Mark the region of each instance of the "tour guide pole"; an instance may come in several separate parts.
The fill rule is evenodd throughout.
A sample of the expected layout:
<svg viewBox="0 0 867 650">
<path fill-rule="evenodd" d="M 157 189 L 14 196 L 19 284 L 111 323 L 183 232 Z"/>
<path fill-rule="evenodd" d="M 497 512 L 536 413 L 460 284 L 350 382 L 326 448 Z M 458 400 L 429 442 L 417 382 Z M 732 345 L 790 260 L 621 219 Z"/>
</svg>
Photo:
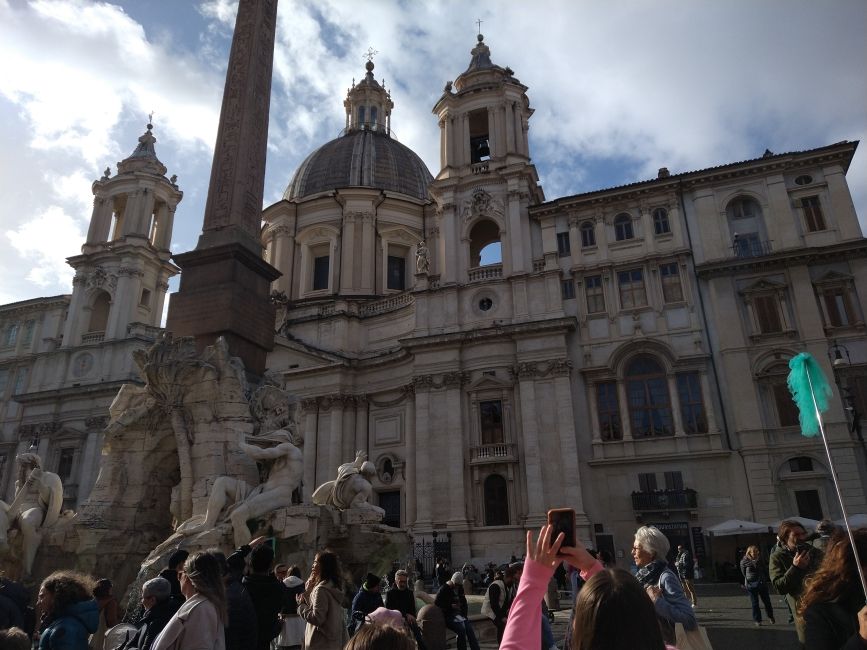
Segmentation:
<svg viewBox="0 0 867 650">
<path fill-rule="evenodd" d="M 821 417 L 821 413 L 828 409 L 828 399 L 832 392 L 831 388 L 816 360 L 808 353 L 800 353 L 790 360 L 789 365 L 788 386 L 794 401 L 798 408 L 802 434 L 808 438 L 820 433 L 828 460 L 832 478 L 840 505 L 862 587 L 867 597 L 867 583 L 842 495 L 835 467 Z"/>
</svg>

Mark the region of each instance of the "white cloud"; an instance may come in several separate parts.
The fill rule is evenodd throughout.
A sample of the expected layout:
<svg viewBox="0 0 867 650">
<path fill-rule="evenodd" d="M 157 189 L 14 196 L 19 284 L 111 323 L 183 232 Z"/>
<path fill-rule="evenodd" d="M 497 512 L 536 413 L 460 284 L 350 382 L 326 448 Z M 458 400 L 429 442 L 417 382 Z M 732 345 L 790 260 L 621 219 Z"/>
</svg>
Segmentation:
<svg viewBox="0 0 867 650">
<path fill-rule="evenodd" d="M 43 213 L 14 230 L 10 230 L 5 233 L 12 246 L 31 266 L 26 278 L 40 287 L 48 288 L 57 286 L 68 287 L 74 274 L 72 269 L 66 263 L 66 257 L 78 254 L 86 233 L 79 220 L 69 215 L 60 206 L 51 206 Z"/>
</svg>

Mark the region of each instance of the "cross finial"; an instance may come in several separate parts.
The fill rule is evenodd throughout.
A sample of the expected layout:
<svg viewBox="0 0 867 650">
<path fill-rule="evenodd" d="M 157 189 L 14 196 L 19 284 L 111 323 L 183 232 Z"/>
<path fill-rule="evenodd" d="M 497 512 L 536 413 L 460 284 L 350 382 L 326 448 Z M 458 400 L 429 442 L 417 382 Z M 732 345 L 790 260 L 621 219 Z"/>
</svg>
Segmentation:
<svg viewBox="0 0 867 650">
<path fill-rule="evenodd" d="M 152 128 L 154 111 L 151 111 L 148 116 L 148 129 Z"/>
<path fill-rule="evenodd" d="M 483 21 L 481 19 L 477 19 L 478 30 L 478 34 L 481 35 L 481 25 Z"/>
<path fill-rule="evenodd" d="M 377 51 L 371 46 L 364 55 L 367 60 L 371 62 L 373 61 L 374 56 L 378 54 L 378 51 Z"/>
</svg>

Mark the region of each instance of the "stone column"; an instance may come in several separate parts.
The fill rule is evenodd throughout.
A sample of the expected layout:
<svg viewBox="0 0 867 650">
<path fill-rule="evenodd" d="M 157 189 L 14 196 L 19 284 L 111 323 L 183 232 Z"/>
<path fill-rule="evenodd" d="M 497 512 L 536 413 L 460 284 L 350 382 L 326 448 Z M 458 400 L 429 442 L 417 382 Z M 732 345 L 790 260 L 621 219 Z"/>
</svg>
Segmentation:
<svg viewBox="0 0 867 650">
<path fill-rule="evenodd" d="M 556 371 L 559 376 L 555 376 L 554 383 L 555 398 L 559 439 L 559 446 L 563 471 L 563 480 L 565 503 L 579 512 L 583 513 L 583 503 L 579 472 L 577 444 L 576 440 L 571 388 L 568 367 L 564 361 L 564 365 Z"/>
<path fill-rule="evenodd" d="M 329 459 L 328 466 L 332 472 L 336 473 L 338 467 L 342 464 L 347 462 L 351 462 L 354 458 L 350 459 L 344 458 L 343 449 L 343 404 L 339 396 L 335 396 L 335 398 L 331 401 L 329 447 Z"/>
<path fill-rule="evenodd" d="M 355 289 L 356 279 L 354 275 L 354 261 L 356 230 L 356 215 L 352 213 L 346 213 L 343 217 L 343 229 L 341 241 L 341 264 L 344 268 L 344 272 L 339 279 L 341 285 L 338 289 L 342 292 Z"/>
<path fill-rule="evenodd" d="M 519 369 L 519 387 L 521 410 L 521 420 L 528 506 L 528 510 L 525 525 L 531 527 L 540 525 L 546 521 L 545 501 L 539 444 L 538 422 L 536 412 L 537 397 L 535 391 L 535 384 L 532 374 Z"/>
<path fill-rule="evenodd" d="M 447 406 L 446 420 L 450 436 L 447 462 L 445 467 L 440 467 L 449 475 L 448 486 L 449 513 L 448 520 L 450 527 L 460 527 L 466 525 L 466 489 L 464 467 L 464 457 L 465 443 L 463 437 L 463 428 L 461 418 L 463 411 L 461 403 L 461 390 L 459 378 L 455 378 L 454 382 L 446 391 L 445 397 Z"/>
<path fill-rule="evenodd" d="M 314 398 L 301 401 L 305 414 L 305 423 L 303 432 L 304 440 L 303 450 L 304 464 L 303 489 L 303 498 L 305 503 L 309 503 L 316 488 L 316 480 L 318 424 L 318 400 Z"/>
<path fill-rule="evenodd" d="M 109 234 L 109 229 L 111 224 L 112 206 L 112 201 L 104 197 L 94 197 L 94 206 L 86 240 L 87 243 L 97 243 L 107 241 Z"/>
<path fill-rule="evenodd" d="M 511 153 L 515 151 L 514 111 L 513 103 L 507 102 L 505 108 L 505 121 L 504 125 L 505 129 L 507 153 Z"/>
<path fill-rule="evenodd" d="M 703 406 L 707 420 L 708 432 L 714 432 L 718 431 L 718 426 L 716 421 L 714 404 L 707 374 L 701 371 L 699 374 Z"/>
<path fill-rule="evenodd" d="M 588 384 L 589 389 L 588 402 L 588 410 L 593 443 L 594 442 L 602 442 L 597 400 L 597 387 L 595 383 Z"/>
<path fill-rule="evenodd" d="M 470 142 L 469 115 L 465 113 L 461 117 L 461 135 L 459 147 L 460 147 L 461 157 L 460 157 L 462 165 L 469 165 L 472 159 L 471 155 Z"/>
<path fill-rule="evenodd" d="M 101 434 L 95 431 L 92 431 L 87 434 L 86 442 L 81 452 L 81 459 L 77 481 L 78 485 L 78 490 L 76 502 L 76 506 L 89 494 L 95 481 L 97 472 L 94 471 L 94 464 L 100 450 L 99 439 Z"/>
<path fill-rule="evenodd" d="M 362 395 L 355 398 L 356 407 L 355 416 L 355 450 L 362 450 L 369 453 L 369 424 L 368 413 L 369 405 L 368 398 Z"/>
<path fill-rule="evenodd" d="M 361 287 L 359 287 L 362 293 L 374 294 L 375 272 L 375 255 L 373 254 L 375 237 L 375 230 L 374 215 L 370 213 L 363 213 L 360 217 L 362 224 L 362 251 L 369 251 L 373 259 L 365 258 L 362 259 L 361 270 Z"/>
<path fill-rule="evenodd" d="M 673 419 L 674 432 L 676 436 L 684 436 L 685 432 L 680 409 L 680 402 L 677 388 L 676 379 L 674 374 L 667 375 L 667 382 Z"/>
<path fill-rule="evenodd" d="M 430 528 L 432 522 L 431 501 L 431 482 L 433 463 L 434 459 L 430 458 L 429 430 L 430 414 L 430 395 L 428 391 L 417 387 L 415 402 L 415 434 L 416 446 L 415 450 L 416 468 L 416 528 L 425 529 Z"/>
<path fill-rule="evenodd" d="M 408 392 L 407 397 L 406 422 L 406 461 L 404 470 L 406 501 L 406 526 L 414 528 L 417 516 L 416 497 L 417 478 L 416 471 L 416 443 L 415 396 L 413 392 Z"/>
<path fill-rule="evenodd" d="M 620 415 L 622 432 L 622 437 L 624 441 L 633 440 L 627 397 L 625 382 L 618 380 L 617 385 L 618 403 Z"/>
</svg>

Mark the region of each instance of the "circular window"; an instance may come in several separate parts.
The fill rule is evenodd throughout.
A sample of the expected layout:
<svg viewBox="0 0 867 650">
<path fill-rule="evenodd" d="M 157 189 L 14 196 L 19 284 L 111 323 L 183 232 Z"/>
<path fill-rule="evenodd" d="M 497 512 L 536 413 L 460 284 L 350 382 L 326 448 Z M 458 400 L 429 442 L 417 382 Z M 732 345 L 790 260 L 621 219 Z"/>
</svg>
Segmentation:
<svg viewBox="0 0 867 650">
<path fill-rule="evenodd" d="M 481 311 L 489 311 L 493 306 L 493 302 L 490 298 L 486 297 L 479 300 L 478 306 Z"/>
<path fill-rule="evenodd" d="M 798 185 L 806 185 L 811 183 L 814 181 L 810 175 L 801 175 L 796 177 L 794 182 Z"/>
</svg>

